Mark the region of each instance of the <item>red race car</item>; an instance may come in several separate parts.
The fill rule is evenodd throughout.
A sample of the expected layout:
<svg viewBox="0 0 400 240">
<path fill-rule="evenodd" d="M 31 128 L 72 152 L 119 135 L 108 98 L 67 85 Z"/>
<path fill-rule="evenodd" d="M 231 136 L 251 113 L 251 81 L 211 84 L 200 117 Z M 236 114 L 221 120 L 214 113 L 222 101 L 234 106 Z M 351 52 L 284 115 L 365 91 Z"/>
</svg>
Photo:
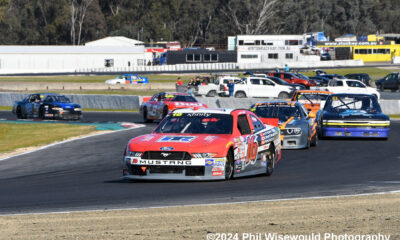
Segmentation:
<svg viewBox="0 0 400 240">
<path fill-rule="evenodd" d="M 281 145 L 279 128 L 263 124 L 257 116 L 248 110 L 212 109 L 188 109 L 176 110 L 167 116 L 151 134 L 144 135 L 131 139 L 126 146 L 123 161 L 123 178 L 128 179 L 191 180 L 220 180 L 259 174 L 271 175 L 276 163 L 281 159 Z"/>
<path fill-rule="evenodd" d="M 162 92 L 156 94 L 152 97 L 148 99 L 144 98 L 142 103 L 140 107 L 140 112 L 143 116 L 144 122 L 151 122 L 154 120 L 162 120 L 167 114 L 176 109 L 193 107 L 200 108 L 207 108 L 207 105 L 203 104 L 199 102 L 193 97 L 186 93 L 168 92 Z"/>
</svg>

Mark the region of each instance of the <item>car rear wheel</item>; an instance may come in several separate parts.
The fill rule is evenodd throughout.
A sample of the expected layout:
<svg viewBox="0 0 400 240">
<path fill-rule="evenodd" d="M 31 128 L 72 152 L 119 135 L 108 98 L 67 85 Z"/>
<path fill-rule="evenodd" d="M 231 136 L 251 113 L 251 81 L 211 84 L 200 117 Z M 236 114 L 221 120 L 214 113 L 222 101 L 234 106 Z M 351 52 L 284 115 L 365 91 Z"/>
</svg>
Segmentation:
<svg viewBox="0 0 400 240">
<path fill-rule="evenodd" d="M 145 123 L 150 123 L 154 121 L 152 119 L 148 119 L 148 115 L 147 108 L 144 108 L 143 113 L 143 119 Z"/>
<path fill-rule="evenodd" d="M 267 156 L 266 171 L 266 176 L 270 176 L 273 173 L 276 160 L 276 156 L 274 146 L 273 148 L 272 144 L 267 152 Z"/>
<path fill-rule="evenodd" d="M 281 92 L 280 94 L 279 92 L 278 98 L 281 99 L 288 99 L 289 98 L 289 94 L 285 92 Z"/>
<path fill-rule="evenodd" d="M 233 151 L 231 150 L 229 150 L 226 158 L 225 167 L 225 179 L 227 180 L 232 179 L 234 170 L 234 158 Z"/>
<path fill-rule="evenodd" d="M 214 90 L 212 90 L 208 92 L 206 96 L 209 97 L 215 97 L 217 94 L 218 93 Z"/>
<path fill-rule="evenodd" d="M 168 115 L 168 108 L 166 105 L 163 110 L 162 120 L 163 119 Z"/>
<path fill-rule="evenodd" d="M 22 119 L 23 117 L 21 107 L 17 107 L 17 109 L 16 114 L 18 119 Z"/>
<path fill-rule="evenodd" d="M 246 94 L 243 92 L 237 92 L 235 95 L 236 98 L 246 98 Z"/>
<path fill-rule="evenodd" d="M 312 139 L 310 145 L 314 147 L 318 145 L 318 139 L 319 141 L 318 136 L 318 135 L 316 132 Z"/>
</svg>

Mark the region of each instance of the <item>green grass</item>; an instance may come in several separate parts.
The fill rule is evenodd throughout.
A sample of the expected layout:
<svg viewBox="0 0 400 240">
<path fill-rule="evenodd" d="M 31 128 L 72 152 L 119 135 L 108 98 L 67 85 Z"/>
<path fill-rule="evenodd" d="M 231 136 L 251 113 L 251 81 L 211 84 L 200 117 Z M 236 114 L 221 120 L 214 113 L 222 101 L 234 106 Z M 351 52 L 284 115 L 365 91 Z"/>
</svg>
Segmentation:
<svg viewBox="0 0 400 240">
<path fill-rule="evenodd" d="M 4 123 L 0 123 L 0 153 L 5 152 L 12 151 L 19 148 L 31 147 L 36 146 L 40 146 L 52 143 L 52 142 L 61 141 L 74 136 L 83 135 L 95 131 L 95 126 L 80 126 L 65 124 L 24 124 Z"/>
<path fill-rule="evenodd" d="M 79 75 L 75 76 L 69 75 L 64 76 L 13 76 L 7 77 L 9 76 L 4 76 L 0 77 L 0 82 L 25 82 L 48 83 L 60 82 L 70 83 L 104 83 L 105 80 L 112 79 L 119 75 L 101 75 L 97 76 L 87 75 Z M 177 75 L 179 74 L 173 75 L 155 74 L 141 75 L 142 76 L 148 77 L 150 83 L 167 83 L 176 82 L 178 77 L 182 78 L 183 82 L 189 82 L 190 78 L 194 78 L 200 74 L 194 75 L 196 74 L 190 75 Z"/>
<path fill-rule="evenodd" d="M 389 69 L 384 69 L 373 67 L 369 67 L 371 68 L 354 68 L 334 69 L 321 69 L 327 72 L 329 74 L 339 74 L 344 76 L 345 75 L 351 73 L 366 73 L 370 75 L 371 79 L 376 80 L 382 78 L 387 75 L 393 71 Z M 316 74 L 315 73 L 311 71 L 306 71 L 308 72 L 300 72 L 303 74 L 307 76 L 313 76 Z"/>
</svg>

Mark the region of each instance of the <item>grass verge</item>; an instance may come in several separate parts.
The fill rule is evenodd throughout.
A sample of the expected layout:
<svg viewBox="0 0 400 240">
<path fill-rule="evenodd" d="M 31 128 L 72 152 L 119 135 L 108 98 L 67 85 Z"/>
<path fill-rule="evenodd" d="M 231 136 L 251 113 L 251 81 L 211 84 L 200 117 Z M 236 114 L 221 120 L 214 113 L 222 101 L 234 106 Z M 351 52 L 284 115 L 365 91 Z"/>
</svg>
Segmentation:
<svg viewBox="0 0 400 240">
<path fill-rule="evenodd" d="M 65 124 L 26 124 L 0 123 L 0 153 L 12 151 L 19 148 L 22 148 L 38 146 L 49 144 L 53 142 L 60 141 L 64 140 L 68 138 L 80 135 L 84 135 L 95 131 L 95 126 L 80 126 Z"/>
<path fill-rule="evenodd" d="M 320 239 L 333 240 L 324 238 L 325 233 L 356 235 L 375 234 L 390 235 L 390 239 L 399 239 L 400 235 L 400 206 L 398 202 L 400 193 L 393 194 L 317 199 L 235 204 L 200 206 L 172 207 L 165 208 L 88 212 L 10 216 L 0 216 L 0 238 L 9 239 L 244 239 L 265 239 L 264 234 L 272 233 L 294 235 L 301 235 L 322 234 Z M 261 233 L 263 238 L 244 238 L 243 233 Z M 238 234 L 238 238 L 217 237 L 217 233 Z"/>
</svg>

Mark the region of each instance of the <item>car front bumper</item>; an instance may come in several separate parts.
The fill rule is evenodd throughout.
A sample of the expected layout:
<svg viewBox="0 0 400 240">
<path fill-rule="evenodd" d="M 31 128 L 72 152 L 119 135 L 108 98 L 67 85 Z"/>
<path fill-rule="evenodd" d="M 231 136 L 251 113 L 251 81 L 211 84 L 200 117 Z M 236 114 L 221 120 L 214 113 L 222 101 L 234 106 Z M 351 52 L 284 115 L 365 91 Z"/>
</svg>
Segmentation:
<svg viewBox="0 0 400 240">
<path fill-rule="evenodd" d="M 281 135 L 281 143 L 282 149 L 299 149 L 306 148 L 308 145 L 308 140 L 306 136 L 300 135 Z"/>
<path fill-rule="evenodd" d="M 335 127 L 337 128 L 329 127 L 324 127 L 320 130 L 322 130 L 322 136 L 327 137 L 344 137 L 348 138 L 352 137 L 357 138 L 387 138 L 389 134 L 389 128 L 341 128 Z"/>
<path fill-rule="evenodd" d="M 164 160 L 145 160 L 142 163 L 140 158 L 126 156 L 124 159 L 123 168 L 123 179 L 140 180 L 182 180 L 186 181 L 211 180 L 225 180 L 225 158 L 203 159 L 182 160 L 177 160 L 165 161 L 173 164 L 160 164 Z M 216 159 L 218 159 L 219 164 L 216 166 Z M 206 161 L 208 160 L 214 160 L 212 161 Z"/>
</svg>

